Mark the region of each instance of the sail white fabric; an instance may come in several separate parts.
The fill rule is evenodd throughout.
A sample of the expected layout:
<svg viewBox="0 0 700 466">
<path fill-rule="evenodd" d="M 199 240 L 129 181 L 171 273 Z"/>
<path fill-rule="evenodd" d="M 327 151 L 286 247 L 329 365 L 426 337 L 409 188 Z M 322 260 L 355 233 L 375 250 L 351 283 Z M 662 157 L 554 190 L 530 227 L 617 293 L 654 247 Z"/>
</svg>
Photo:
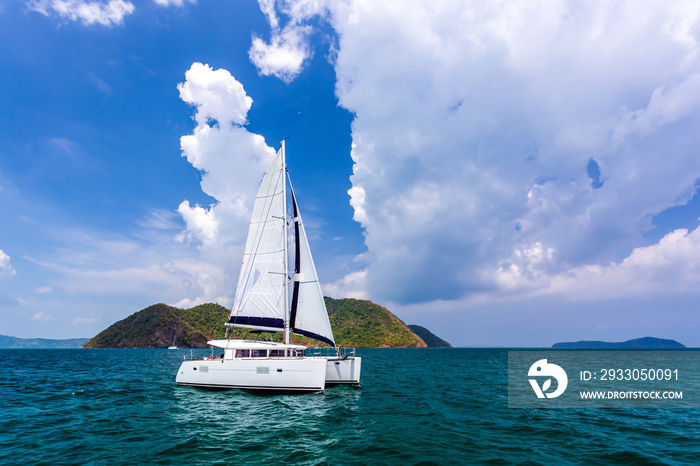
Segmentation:
<svg viewBox="0 0 700 466">
<path fill-rule="evenodd" d="M 280 150 L 265 174 L 256 198 L 234 301 L 228 325 L 266 330 L 280 330 L 286 318 L 285 299 L 284 300 L 286 274 L 285 267 L 285 246 L 284 223 L 286 219 L 286 210 L 284 202 L 285 171 Z"/>
<path fill-rule="evenodd" d="M 297 249 L 299 256 L 299 269 L 294 278 L 295 282 L 295 291 L 298 295 L 292 305 L 297 308 L 293 312 L 292 332 L 324 341 L 335 346 L 333 334 L 323 296 L 302 220 L 297 205 L 295 222 L 298 229 L 297 239 L 298 243 Z"/>
</svg>

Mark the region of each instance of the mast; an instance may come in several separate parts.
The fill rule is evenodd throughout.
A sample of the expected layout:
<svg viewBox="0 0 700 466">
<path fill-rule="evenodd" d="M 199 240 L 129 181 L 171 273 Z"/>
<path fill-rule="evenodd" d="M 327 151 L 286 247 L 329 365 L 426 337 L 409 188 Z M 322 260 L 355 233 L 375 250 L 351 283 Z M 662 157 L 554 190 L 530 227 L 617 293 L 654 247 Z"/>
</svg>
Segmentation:
<svg viewBox="0 0 700 466">
<path fill-rule="evenodd" d="M 285 140 L 281 140 L 281 156 L 283 188 L 283 199 L 284 213 L 283 217 L 284 225 L 284 238 L 283 242 L 284 248 L 284 307 L 285 311 L 284 332 L 285 344 L 289 344 L 290 322 L 288 296 L 288 284 L 289 280 L 288 271 L 288 246 L 287 215 L 286 174 Z"/>
</svg>

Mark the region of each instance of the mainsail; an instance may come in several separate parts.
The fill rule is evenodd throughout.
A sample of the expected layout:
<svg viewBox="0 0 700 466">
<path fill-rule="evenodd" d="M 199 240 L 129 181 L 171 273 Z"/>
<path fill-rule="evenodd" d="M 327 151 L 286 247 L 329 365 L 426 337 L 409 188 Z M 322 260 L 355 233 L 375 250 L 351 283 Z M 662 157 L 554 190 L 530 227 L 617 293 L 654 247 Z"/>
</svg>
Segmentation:
<svg viewBox="0 0 700 466">
<path fill-rule="evenodd" d="M 283 330 L 286 317 L 286 302 L 285 295 L 287 274 L 285 263 L 286 246 L 285 229 L 286 216 L 285 199 L 285 169 L 283 161 L 283 149 L 280 149 L 264 176 L 256 198 L 251 220 L 232 310 L 227 325 L 265 330 Z"/>
</svg>

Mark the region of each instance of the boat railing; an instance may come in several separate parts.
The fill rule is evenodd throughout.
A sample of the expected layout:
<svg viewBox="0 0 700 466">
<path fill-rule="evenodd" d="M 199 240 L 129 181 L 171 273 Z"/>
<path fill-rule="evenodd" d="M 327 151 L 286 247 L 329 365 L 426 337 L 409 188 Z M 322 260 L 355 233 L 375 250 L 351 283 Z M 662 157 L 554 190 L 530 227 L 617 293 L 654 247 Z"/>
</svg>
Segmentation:
<svg viewBox="0 0 700 466">
<path fill-rule="evenodd" d="M 351 357 L 355 357 L 356 353 L 356 348 L 340 348 L 325 347 L 321 348 L 307 348 L 306 353 L 309 357 L 334 357 L 339 356 L 344 358 Z"/>
<path fill-rule="evenodd" d="M 340 348 L 324 347 L 322 348 L 307 348 L 305 352 L 305 357 L 323 357 L 321 358 L 336 357 L 347 358 L 356 356 L 356 348 Z M 224 354 L 219 355 L 215 355 L 212 347 L 211 355 L 203 357 L 195 357 L 191 348 L 190 354 L 184 354 L 182 359 L 186 361 L 201 360 L 219 360 L 224 359 Z M 262 356 L 260 357 L 246 356 L 246 359 L 278 359 L 281 357 L 271 356 Z M 285 359 L 300 357 L 302 356 L 284 356 Z M 237 360 L 241 356 L 236 356 Z"/>
</svg>

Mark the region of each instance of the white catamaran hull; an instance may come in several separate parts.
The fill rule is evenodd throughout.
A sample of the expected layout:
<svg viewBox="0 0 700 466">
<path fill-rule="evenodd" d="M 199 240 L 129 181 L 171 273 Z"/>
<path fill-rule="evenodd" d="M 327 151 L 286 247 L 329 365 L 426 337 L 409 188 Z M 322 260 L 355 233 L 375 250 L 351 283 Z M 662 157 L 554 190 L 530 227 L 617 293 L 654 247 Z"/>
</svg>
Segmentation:
<svg viewBox="0 0 700 466">
<path fill-rule="evenodd" d="M 346 358 L 338 357 L 328 357 L 326 360 L 326 377 L 325 381 L 327 386 L 337 385 L 342 384 L 359 385 L 360 381 L 361 363 L 361 357 L 350 357 Z"/>
<path fill-rule="evenodd" d="M 270 394 L 323 392 L 326 380 L 327 364 L 324 359 L 303 358 L 305 359 L 223 359 L 184 361 L 178 371 L 176 379 L 177 384 L 213 389 L 241 389 L 249 392 Z"/>
</svg>

